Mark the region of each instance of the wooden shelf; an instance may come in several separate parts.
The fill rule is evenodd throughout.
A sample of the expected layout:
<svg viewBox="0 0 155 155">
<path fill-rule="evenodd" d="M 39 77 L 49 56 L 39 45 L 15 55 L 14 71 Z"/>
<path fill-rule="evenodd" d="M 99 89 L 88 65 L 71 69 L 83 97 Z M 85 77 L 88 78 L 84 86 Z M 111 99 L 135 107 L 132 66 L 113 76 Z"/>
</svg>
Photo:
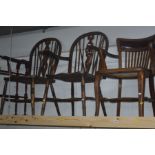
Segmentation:
<svg viewBox="0 0 155 155">
<path fill-rule="evenodd" d="M 6 115 L 2 115 L 1 117 L 0 115 L 0 125 L 20 125 L 37 126 L 41 126 L 58 127 L 62 127 L 87 128 L 155 128 L 155 118 L 153 117 L 92 117 L 78 117 L 76 116 L 72 117 L 60 116 L 62 117 L 36 116 L 13 116 L 15 115 L 10 116 Z"/>
</svg>

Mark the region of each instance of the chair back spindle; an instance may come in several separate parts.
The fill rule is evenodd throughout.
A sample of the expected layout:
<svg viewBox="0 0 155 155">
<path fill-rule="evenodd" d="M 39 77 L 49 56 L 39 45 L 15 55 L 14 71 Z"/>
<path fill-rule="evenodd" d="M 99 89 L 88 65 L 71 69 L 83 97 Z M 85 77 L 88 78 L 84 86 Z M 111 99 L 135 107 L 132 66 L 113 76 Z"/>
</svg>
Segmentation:
<svg viewBox="0 0 155 155">
<path fill-rule="evenodd" d="M 117 39 L 117 44 L 119 55 L 119 68 L 139 68 L 150 69 L 151 65 L 151 52 L 152 50 L 149 43 L 146 42 L 146 40 L 144 40 L 144 44 L 141 38 L 141 43 L 139 39 L 135 40 L 136 39 L 119 39 L 121 38 Z"/>
<path fill-rule="evenodd" d="M 142 68 L 149 69 L 150 67 L 150 49 L 146 47 L 147 48 L 141 48 L 129 49 L 131 48 L 123 49 L 122 51 L 122 55 L 121 53 L 122 57 L 121 68 Z"/>
</svg>

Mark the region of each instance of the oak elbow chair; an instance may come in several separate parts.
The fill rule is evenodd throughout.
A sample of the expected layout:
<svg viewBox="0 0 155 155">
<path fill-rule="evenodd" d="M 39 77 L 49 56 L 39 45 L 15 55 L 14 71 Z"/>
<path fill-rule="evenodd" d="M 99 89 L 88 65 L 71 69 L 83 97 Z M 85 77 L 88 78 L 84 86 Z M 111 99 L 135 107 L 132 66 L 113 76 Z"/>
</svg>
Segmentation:
<svg viewBox="0 0 155 155">
<path fill-rule="evenodd" d="M 56 101 L 63 102 L 67 102 L 71 103 L 71 115 L 74 116 L 75 114 L 75 110 L 74 106 L 75 102 L 79 102 L 82 103 L 82 112 L 85 117 L 86 113 L 86 101 L 89 100 L 95 100 L 94 96 L 86 96 L 86 87 L 85 89 L 86 84 L 90 83 L 94 83 L 95 76 L 95 72 L 98 70 L 99 62 L 98 50 L 95 50 L 99 48 L 106 50 L 106 55 L 107 53 L 109 42 L 107 37 L 104 33 L 100 32 L 91 32 L 83 34 L 76 39 L 75 40 L 71 46 L 70 50 L 69 57 L 65 58 L 62 58 L 67 61 L 68 61 L 68 73 L 60 73 L 56 75 L 55 76 L 55 80 L 58 80 L 66 82 L 71 84 L 71 98 L 55 98 Z M 80 97 L 76 97 L 74 85 L 75 83 L 79 83 L 81 86 L 81 95 Z M 102 107 L 104 115 L 106 115 L 105 107 L 103 102 L 101 102 Z M 45 108 L 46 104 L 46 101 L 42 108 L 42 115 L 44 115 Z M 46 93 L 45 92 L 45 101 L 47 97 Z M 47 88 L 46 92 L 48 92 L 48 85 Z M 97 47 L 95 48 L 92 47 Z"/>
<path fill-rule="evenodd" d="M 154 35 L 152 36 L 147 38 L 139 39 L 124 39 L 118 38 L 117 40 L 117 44 L 119 59 L 118 58 L 119 68 L 110 69 L 106 66 L 104 53 L 100 58 L 101 66 L 98 72 L 96 72 L 95 83 L 96 108 L 96 112 L 95 115 L 97 116 L 99 115 L 100 101 L 102 99 L 99 94 L 100 90 L 100 82 L 102 77 L 106 78 L 104 79 L 110 78 L 119 80 L 118 81 L 118 98 L 109 99 L 109 101 L 116 102 L 117 104 L 117 116 L 120 116 L 121 102 L 133 102 L 138 101 L 139 112 L 139 116 L 144 116 L 144 107 L 145 79 L 149 77 L 149 87 L 151 98 L 154 117 L 155 115 L 155 97 L 154 86 L 155 54 L 154 45 L 155 37 Z M 137 79 L 138 83 L 138 89 L 137 98 L 129 98 L 127 97 L 125 98 L 121 96 L 122 92 L 122 80 L 125 79 L 129 79 L 127 80 Z M 104 94 L 103 97 L 105 98 Z"/>
<path fill-rule="evenodd" d="M 35 113 L 35 102 L 43 102 L 43 97 L 37 98 L 35 95 L 35 85 L 37 84 L 41 84 L 46 85 L 48 82 L 51 86 L 53 96 L 55 93 L 52 88 L 52 83 L 54 83 L 53 75 L 55 74 L 61 53 L 61 45 L 60 41 L 55 38 L 45 38 L 36 43 L 32 49 L 29 57 L 29 61 L 23 60 L 16 60 L 17 66 L 17 70 L 16 74 L 10 74 L 10 76 L 4 78 L 4 85 L 2 97 L 1 101 L 0 114 L 3 114 L 4 107 L 5 105 L 5 101 L 11 100 L 10 101 L 15 103 L 15 115 L 19 114 L 18 113 L 18 103 L 24 103 L 24 115 L 26 115 L 27 111 L 27 103 L 31 103 L 31 107 L 32 115 L 36 114 Z M 7 96 L 8 86 L 8 82 L 12 82 L 15 83 L 16 88 L 15 89 L 15 95 L 12 95 L 8 94 Z M 23 96 L 19 96 L 19 88 L 20 84 L 24 84 L 25 93 Z M 21 64 L 25 64 L 25 74 L 20 74 L 19 71 Z M 60 113 L 58 105 L 56 102 L 54 102 L 58 115 L 60 115 Z M 30 96 L 28 96 L 28 90 L 30 90 Z M 7 60 L 12 60 L 12 57 Z M 50 78 L 47 77 L 47 75 L 50 75 Z M 28 84 L 30 87 L 30 89 L 28 89 Z"/>
</svg>

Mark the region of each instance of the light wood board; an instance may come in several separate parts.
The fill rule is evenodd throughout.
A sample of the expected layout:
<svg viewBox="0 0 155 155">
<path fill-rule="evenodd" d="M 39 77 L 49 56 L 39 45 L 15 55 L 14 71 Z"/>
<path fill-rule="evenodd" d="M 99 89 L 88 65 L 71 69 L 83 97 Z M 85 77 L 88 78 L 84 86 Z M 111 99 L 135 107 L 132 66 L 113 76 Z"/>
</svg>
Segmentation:
<svg viewBox="0 0 155 155">
<path fill-rule="evenodd" d="M 22 125 L 41 126 L 58 127 L 62 127 L 89 128 L 155 128 L 155 118 L 151 117 L 92 117 L 75 117 L 77 116 L 72 117 L 60 116 L 62 117 L 57 117 L 37 116 L 14 116 L 2 115 L 4 116 L 0 116 L 0 125 Z"/>
</svg>

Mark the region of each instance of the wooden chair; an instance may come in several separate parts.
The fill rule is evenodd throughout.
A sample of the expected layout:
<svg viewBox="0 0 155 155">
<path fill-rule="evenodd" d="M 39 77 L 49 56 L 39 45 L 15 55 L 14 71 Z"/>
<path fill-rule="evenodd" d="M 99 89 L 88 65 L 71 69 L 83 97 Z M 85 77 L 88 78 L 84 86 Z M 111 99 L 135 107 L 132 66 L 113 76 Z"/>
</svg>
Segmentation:
<svg viewBox="0 0 155 155">
<path fill-rule="evenodd" d="M 105 62 L 105 58 L 104 54 L 100 56 L 100 61 L 102 64 L 99 70 L 96 74 L 95 85 L 96 107 L 96 115 L 99 115 L 99 110 L 100 102 L 101 98 L 99 94 L 100 90 L 100 81 L 102 77 L 107 78 L 118 79 L 118 98 L 109 99 L 109 101 L 113 102 L 117 102 L 117 116 L 121 116 L 120 115 L 121 102 L 133 102 L 138 101 L 139 109 L 139 116 L 144 116 L 144 99 L 148 100 L 148 99 L 144 97 L 145 87 L 145 79 L 149 77 L 149 85 L 152 104 L 154 116 L 155 114 L 155 103 L 154 84 L 153 77 L 155 69 L 155 52 L 153 46 L 153 44 L 155 40 L 155 36 L 154 35 L 152 36 L 147 38 L 139 39 L 124 39 L 118 38 L 117 41 L 117 45 L 119 58 L 118 64 L 119 62 L 119 68 L 109 69 L 107 67 Z M 138 81 L 138 95 L 137 93 L 138 98 L 125 98 L 121 97 L 122 89 L 122 80 L 124 79 L 130 79 L 128 80 L 137 79 Z"/>
<path fill-rule="evenodd" d="M 61 45 L 60 41 L 55 38 L 45 38 L 47 39 L 43 39 L 36 43 L 32 49 L 29 57 L 29 61 L 23 60 L 16 60 L 17 65 L 16 70 L 18 71 L 15 73 L 10 72 L 11 73 L 9 77 L 5 77 L 4 80 L 5 81 L 4 86 L 1 102 L 0 114 L 3 114 L 3 110 L 5 105 L 5 101 L 11 100 L 9 101 L 14 102 L 15 102 L 15 115 L 19 114 L 18 113 L 18 103 L 24 103 L 24 115 L 26 115 L 27 109 L 27 103 L 31 103 L 32 114 L 34 115 L 35 113 L 35 104 L 36 100 L 38 102 L 43 101 L 43 97 L 37 98 L 35 95 L 35 85 L 38 84 L 42 84 L 46 85 L 48 83 L 50 84 L 52 89 L 52 84 L 54 82 L 53 75 L 55 74 L 59 60 L 59 59 L 61 52 Z M 16 91 L 15 95 L 6 94 L 8 89 L 7 85 L 9 81 L 15 83 L 16 85 Z M 25 93 L 23 96 L 19 96 L 19 85 L 20 83 L 25 85 Z M 20 74 L 19 70 L 21 65 L 25 65 L 25 74 Z M 60 115 L 58 104 L 55 101 L 55 104 L 58 115 Z M 27 94 L 28 89 L 28 85 L 30 85 L 30 97 L 28 97 L 28 92 Z M 9 58 L 8 56 L 7 60 L 10 64 L 10 60 L 15 61 L 15 59 Z M 52 90 L 52 94 L 55 95 L 55 92 Z M 11 70 L 11 65 L 9 65 L 9 70 Z M 47 74 L 50 75 L 50 78 L 47 77 Z M 6 61 L 6 57 L 4 57 L 5 59 Z"/>
<path fill-rule="evenodd" d="M 109 44 L 107 36 L 104 33 L 100 32 L 89 32 L 78 37 L 73 43 L 70 49 L 70 53 L 68 58 L 63 58 L 64 60 L 69 61 L 68 66 L 68 73 L 62 73 L 55 75 L 55 80 L 59 80 L 70 83 L 71 85 L 71 98 L 62 98 L 64 99 L 59 98 L 55 98 L 56 101 L 61 102 L 71 102 L 72 116 L 76 115 L 75 114 L 75 110 L 74 106 L 75 102 L 81 101 L 82 105 L 83 115 L 86 115 L 86 101 L 89 100 L 95 100 L 95 98 L 91 96 L 86 96 L 86 92 L 85 85 L 87 83 L 94 83 L 95 75 L 95 73 L 98 69 L 99 64 L 98 57 L 98 50 L 95 50 L 97 49 L 92 47 L 97 47 L 105 50 L 107 55 L 108 54 L 110 55 L 111 54 L 107 52 Z M 74 83 L 80 83 L 81 85 L 81 97 L 76 97 L 75 94 Z M 104 115 L 106 115 L 105 106 L 104 108 L 104 103 L 101 103 L 103 110 Z M 42 115 L 44 114 L 44 110 L 46 105 L 46 101 L 42 108 Z M 48 92 L 48 86 L 46 91 L 47 92 Z M 45 97 L 47 97 L 46 95 L 47 93 L 45 93 Z"/>
</svg>

